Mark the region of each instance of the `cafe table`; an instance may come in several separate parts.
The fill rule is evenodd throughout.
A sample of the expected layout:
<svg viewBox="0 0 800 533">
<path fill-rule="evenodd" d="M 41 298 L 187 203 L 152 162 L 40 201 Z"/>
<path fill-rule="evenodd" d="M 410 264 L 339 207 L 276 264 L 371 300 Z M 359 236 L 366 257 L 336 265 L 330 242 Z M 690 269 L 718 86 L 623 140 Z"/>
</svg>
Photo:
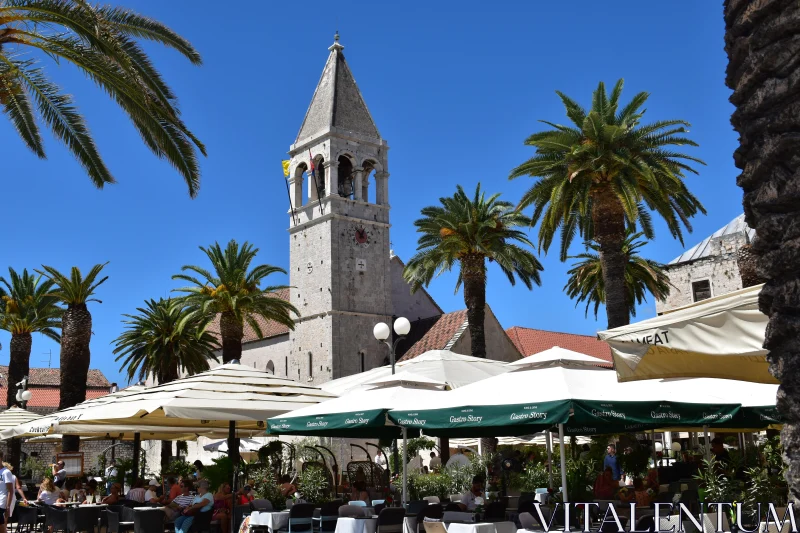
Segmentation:
<svg viewBox="0 0 800 533">
<path fill-rule="evenodd" d="M 355 518 L 341 517 L 337 520 L 335 533 L 376 533 L 378 520 L 376 516 L 371 517 Z"/>
</svg>

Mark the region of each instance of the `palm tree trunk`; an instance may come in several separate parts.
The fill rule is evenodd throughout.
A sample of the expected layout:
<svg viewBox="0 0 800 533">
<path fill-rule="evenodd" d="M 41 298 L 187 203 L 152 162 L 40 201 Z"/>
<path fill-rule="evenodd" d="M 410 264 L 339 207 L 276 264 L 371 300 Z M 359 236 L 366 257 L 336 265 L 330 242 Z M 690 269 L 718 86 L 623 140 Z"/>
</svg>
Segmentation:
<svg viewBox="0 0 800 533">
<path fill-rule="evenodd" d="M 461 258 L 461 273 L 464 286 L 464 298 L 467 309 L 467 313 L 471 342 L 471 356 L 486 358 L 485 333 L 484 329 L 486 300 L 485 299 L 486 284 L 485 259 L 483 255 L 473 254 Z"/>
<path fill-rule="evenodd" d="M 629 324 L 629 297 L 625 281 L 625 270 L 627 258 L 623 252 L 623 247 L 625 239 L 625 219 L 622 207 L 610 192 L 599 191 L 593 194 L 593 203 L 592 214 L 594 230 L 594 240 L 598 243 L 600 250 L 599 256 L 602 267 L 603 279 L 605 294 L 605 304 L 609 329 Z"/>
<path fill-rule="evenodd" d="M 730 101 L 737 107 L 730 120 L 740 136 L 740 146 L 734 154 L 735 165 L 742 170 L 736 182 L 744 191 L 744 210 L 747 223 L 757 232 L 751 249 L 757 257 L 757 274 L 767 282 L 759 295 L 759 309 L 769 317 L 764 346 L 769 352 L 770 372 L 781 382 L 777 398 L 777 407 L 786 420 L 781 435 L 790 501 L 800 501 L 800 268 L 800 135 L 800 94 L 795 81 L 800 71 L 800 5 L 794 0 L 752 1 L 726 0 L 724 6 L 726 28 L 725 45 L 729 60 L 726 83 L 733 91 Z"/>
<path fill-rule="evenodd" d="M 173 455 L 173 445 L 172 441 L 162 439 L 161 444 L 160 464 L 162 473 L 167 471 Z M 169 367 L 162 367 L 163 374 L 158 379 L 159 384 L 171 382 L 179 378 L 179 371 L 176 363 Z M 169 359 L 172 361 L 177 361 L 178 357 L 174 355 Z"/>
<path fill-rule="evenodd" d="M 227 363 L 233 360 L 241 360 L 242 350 L 243 325 L 231 312 L 225 312 L 221 314 L 220 323 L 220 331 L 222 338 L 222 347 L 223 363 Z"/>
<path fill-rule="evenodd" d="M 90 359 L 90 351 L 89 347 L 92 331 L 92 318 L 86 304 L 69 305 L 62 318 L 62 337 L 60 355 L 60 397 L 59 410 L 71 407 L 85 400 Z M 79 436 L 65 435 L 62 439 L 62 452 L 79 451 L 80 443 Z"/>
<path fill-rule="evenodd" d="M 16 399 L 18 388 L 16 384 L 29 374 L 29 367 L 32 344 L 32 337 L 30 333 L 18 333 L 12 335 L 10 345 L 10 358 L 8 370 L 8 385 L 6 405 L 10 407 L 19 403 Z M 21 439 L 14 438 L 9 441 L 7 451 L 7 461 L 14 467 L 16 472 L 20 471 L 19 465 L 21 457 Z"/>
</svg>

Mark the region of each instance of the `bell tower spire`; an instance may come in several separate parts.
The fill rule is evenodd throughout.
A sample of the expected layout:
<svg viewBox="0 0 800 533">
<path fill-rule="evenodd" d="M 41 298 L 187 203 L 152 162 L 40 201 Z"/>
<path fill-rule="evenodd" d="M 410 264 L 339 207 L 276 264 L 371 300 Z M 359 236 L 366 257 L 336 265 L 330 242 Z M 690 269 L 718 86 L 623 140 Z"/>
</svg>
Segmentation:
<svg viewBox="0 0 800 533">
<path fill-rule="evenodd" d="M 379 132 L 344 56 L 337 31 L 322 73 L 295 141 L 290 148 L 289 180 L 291 197 L 297 220 L 290 218 L 290 299 L 301 313 L 291 337 L 291 378 L 317 383 L 382 365 L 385 354 L 371 334 L 377 322 L 391 322 L 393 311 L 391 289 L 389 238 L 388 145 Z"/>
</svg>

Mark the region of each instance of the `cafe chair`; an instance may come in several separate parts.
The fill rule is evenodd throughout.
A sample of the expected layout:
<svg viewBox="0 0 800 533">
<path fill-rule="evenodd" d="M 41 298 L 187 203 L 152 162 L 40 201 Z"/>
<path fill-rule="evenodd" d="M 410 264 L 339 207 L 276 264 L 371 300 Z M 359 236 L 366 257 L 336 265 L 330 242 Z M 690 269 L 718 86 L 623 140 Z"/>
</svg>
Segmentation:
<svg viewBox="0 0 800 533">
<path fill-rule="evenodd" d="M 528 512 L 524 512 L 519 514 L 519 519 L 521 527 L 526 530 L 531 531 L 543 531 L 543 528 L 539 522 L 534 516 L 534 515 Z"/>
<path fill-rule="evenodd" d="M 437 504 L 441 503 L 439 497 L 437 496 L 426 496 L 422 498 L 426 501 L 430 504 Z"/>
<path fill-rule="evenodd" d="M 405 508 L 385 508 L 378 513 L 377 528 L 377 533 L 402 533 L 405 514 Z"/>
<path fill-rule="evenodd" d="M 164 510 L 154 509 L 152 510 L 135 512 L 134 517 L 134 533 L 147 533 L 164 532 L 165 517 L 166 517 Z"/>
<path fill-rule="evenodd" d="M 309 532 L 313 531 L 313 516 L 315 508 L 315 504 L 305 503 L 293 505 L 289 512 L 288 527 L 277 530 L 279 532 L 295 533 L 300 532 Z"/>
<path fill-rule="evenodd" d="M 20 533 L 24 532 L 27 533 L 33 532 L 37 527 L 39 519 L 38 510 L 36 507 L 28 507 L 17 505 L 15 509 L 15 517 L 17 526 L 15 532 Z"/>
<path fill-rule="evenodd" d="M 56 507 L 47 506 L 44 508 L 45 520 L 45 525 L 50 528 L 52 528 L 52 533 L 63 532 L 68 532 L 68 511 L 54 508 Z"/>
<path fill-rule="evenodd" d="M 204 512 L 198 512 L 195 516 L 195 518 L 189 529 L 189 533 L 210 533 L 212 525 L 211 524 L 214 511 L 212 508 L 211 510 Z"/>
<path fill-rule="evenodd" d="M 124 533 L 130 531 L 132 531 L 134 526 L 133 522 L 125 522 L 120 520 L 120 514 L 112 511 L 107 511 L 106 515 L 108 527 L 107 528 L 108 533 Z"/>
<path fill-rule="evenodd" d="M 362 500 L 354 500 L 349 502 L 349 505 L 361 507 L 367 507 L 367 503 Z"/>
<path fill-rule="evenodd" d="M 416 515 L 417 523 L 417 529 L 418 533 L 424 529 L 423 525 L 426 520 L 433 521 L 441 521 L 443 517 L 443 511 L 441 505 L 427 505 L 420 510 Z"/>
<path fill-rule="evenodd" d="M 71 533 L 81 532 L 94 533 L 98 523 L 99 508 L 95 507 L 76 507 L 68 510 L 67 515 L 68 531 Z"/>
<path fill-rule="evenodd" d="M 338 516 L 341 518 L 364 518 L 365 514 L 363 507 L 359 506 L 352 505 L 344 505 L 338 508 Z"/>
<path fill-rule="evenodd" d="M 252 509 L 250 503 L 245 505 L 239 505 L 235 506 L 233 511 L 234 517 L 234 532 L 238 532 L 240 528 L 241 524 L 246 516 L 250 515 Z"/>
<path fill-rule="evenodd" d="M 483 520 L 485 522 L 502 522 L 506 520 L 506 501 L 494 501 L 496 502 L 489 503 L 484 513 Z"/>
<path fill-rule="evenodd" d="M 271 501 L 266 499 L 254 499 L 251 503 L 252 509 L 261 512 L 269 512 L 273 511 L 273 507 Z"/>
<path fill-rule="evenodd" d="M 341 500 L 335 500 L 321 506 L 319 517 L 314 517 L 312 520 L 314 524 L 314 530 L 320 532 L 328 532 L 335 531 L 337 522 L 339 517 L 339 510 L 345 503 Z"/>
</svg>

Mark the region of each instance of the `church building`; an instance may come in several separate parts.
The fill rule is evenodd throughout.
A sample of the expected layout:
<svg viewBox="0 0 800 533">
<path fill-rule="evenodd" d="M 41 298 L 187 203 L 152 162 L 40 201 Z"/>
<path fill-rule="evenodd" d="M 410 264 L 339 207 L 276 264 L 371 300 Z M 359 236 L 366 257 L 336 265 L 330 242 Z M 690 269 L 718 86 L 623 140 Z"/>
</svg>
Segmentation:
<svg viewBox="0 0 800 533">
<path fill-rule="evenodd" d="M 402 276 L 404 264 L 390 249 L 390 199 L 389 146 L 378 130 L 347 63 L 337 34 L 295 141 L 290 147 L 289 183 L 291 206 L 288 215 L 290 258 L 289 271 L 291 288 L 276 295 L 290 301 L 300 312 L 293 331 L 274 322 L 259 324 L 265 337 L 261 339 L 246 325 L 242 362 L 296 380 L 316 384 L 389 364 L 389 349 L 373 337 L 373 327 L 379 322 L 390 324 L 400 315 L 411 320 L 411 333 L 398 346 L 397 357 L 413 357 L 431 349 L 447 349 L 469 355 L 471 350 L 465 310 L 446 314 L 424 289 L 413 294 Z M 513 361 L 522 356 L 487 305 L 485 326 L 488 356 L 494 360 Z"/>
</svg>

